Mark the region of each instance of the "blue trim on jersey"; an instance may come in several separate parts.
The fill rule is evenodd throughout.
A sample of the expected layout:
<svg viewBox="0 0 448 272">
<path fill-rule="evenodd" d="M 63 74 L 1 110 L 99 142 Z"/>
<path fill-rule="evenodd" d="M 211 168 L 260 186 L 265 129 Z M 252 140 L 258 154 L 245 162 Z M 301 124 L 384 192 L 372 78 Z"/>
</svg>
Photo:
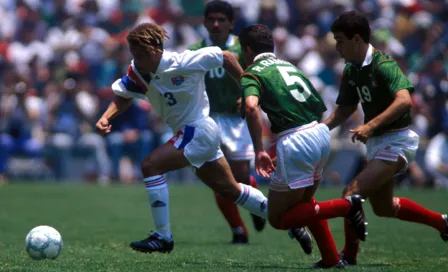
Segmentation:
<svg viewBox="0 0 448 272">
<path fill-rule="evenodd" d="M 181 143 L 178 148 L 178 149 L 182 149 L 193 139 L 194 135 L 194 133 L 195 127 L 190 126 L 186 125 L 185 128 L 183 138 Z"/>
<path fill-rule="evenodd" d="M 128 75 L 126 75 L 121 78 L 121 81 L 126 88 L 126 90 L 130 92 L 137 93 L 145 95 L 146 93 L 146 91 L 138 85 L 131 79 L 130 79 Z"/>
</svg>

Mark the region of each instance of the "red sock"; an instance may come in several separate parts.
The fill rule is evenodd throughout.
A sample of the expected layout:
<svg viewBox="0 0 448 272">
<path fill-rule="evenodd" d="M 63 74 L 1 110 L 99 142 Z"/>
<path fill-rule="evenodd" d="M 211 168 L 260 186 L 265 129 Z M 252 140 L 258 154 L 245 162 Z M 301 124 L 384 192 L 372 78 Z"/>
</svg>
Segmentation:
<svg viewBox="0 0 448 272">
<path fill-rule="evenodd" d="M 244 235 L 247 236 L 247 231 L 243 221 L 240 215 L 237 205 L 231 201 L 228 200 L 219 195 L 220 194 L 215 193 L 215 198 L 219 208 L 221 212 L 232 229 L 233 230 L 239 227 L 241 227 Z"/>
<path fill-rule="evenodd" d="M 314 238 L 318 246 L 319 250 L 321 254 L 323 263 L 330 265 L 334 265 L 338 263 L 340 259 L 338 253 L 331 231 L 328 224 L 328 220 L 318 220 L 320 221 L 315 221 L 309 224 L 308 227 Z"/>
<path fill-rule="evenodd" d="M 356 233 L 353 229 L 353 228 L 347 219 L 345 219 L 344 222 L 345 241 L 345 245 L 343 250 L 342 251 L 343 255 L 344 253 L 344 258 L 348 259 L 349 260 L 356 260 L 360 242 L 358 237 Z"/>
<path fill-rule="evenodd" d="M 397 213 L 396 217 L 401 220 L 419 223 L 424 224 L 430 226 L 434 228 L 440 232 L 445 232 L 446 228 L 446 224 L 442 217 L 442 215 L 427 209 L 413 201 L 409 199 L 405 198 L 396 198 L 398 206 Z"/>
<path fill-rule="evenodd" d="M 350 209 L 351 205 L 349 201 L 344 198 L 339 198 L 341 199 L 337 199 L 315 203 L 311 202 L 307 203 L 302 203 L 297 205 L 290 210 L 283 216 L 281 224 L 281 229 L 287 229 L 295 227 L 301 227 L 309 225 L 311 222 L 338 217 L 342 217 L 347 215 Z"/>
<path fill-rule="evenodd" d="M 250 183 L 249 183 L 251 187 L 256 188 L 258 188 L 258 184 L 255 177 L 252 175 L 250 175 Z"/>
</svg>

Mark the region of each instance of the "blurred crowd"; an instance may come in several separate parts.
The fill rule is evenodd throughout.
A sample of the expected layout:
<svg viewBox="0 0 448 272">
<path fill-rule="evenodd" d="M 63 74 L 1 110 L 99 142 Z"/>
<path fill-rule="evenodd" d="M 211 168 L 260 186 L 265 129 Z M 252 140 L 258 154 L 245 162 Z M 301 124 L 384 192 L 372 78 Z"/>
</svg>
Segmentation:
<svg viewBox="0 0 448 272">
<path fill-rule="evenodd" d="M 8 178 L 29 179 L 84 179 L 107 183 L 112 180 L 131 182 L 139 179 L 139 161 L 153 149 L 171 137 L 171 132 L 151 110 L 151 105 L 143 101 L 135 101 L 130 110 L 114 120 L 112 124 L 113 133 L 104 138 L 93 131 L 96 121 L 113 96 L 110 86 L 113 81 L 124 74 L 131 58 L 126 45 L 126 34 L 131 27 L 143 22 L 153 22 L 162 26 L 168 31 L 170 38 L 165 45 L 165 49 L 179 51 L 208 35 L 202 24 L 205 1 L 201 0 L 0 0 L 0 115 L 0 180 Z M 327 104 L 329 115 L 333 109 L 344 64 L 335 50 L 335 42 L 329 28 L 336 16 L 343 11 L 356 9 L 369 16 L 372 30 L 371 44 L 395 57 L 402 69 L 415 85 L 413 114 L 414 120 L 413 129 L 421 136 L 421 146 L 415 163 L 411 164 L 407 174 L 400 182 L 407 185 L 448 187 L 448 0 L 315 0 L 311 1 L 291 0 L 230 0 L 236 11 L 234 33 L 238 34 L 243 27 L 253 23 L 267 24 L 273 31 L 277 56 L 295 64 L 309 76 Z M 348 130 L 363 121 L 362 111 L 358 112 L 338 130 L 333 131 L 333 154 L 326 171 L 326 183 L 346 183 L 364 164 L 364 145 L 350 143 Z"/>
</svg>

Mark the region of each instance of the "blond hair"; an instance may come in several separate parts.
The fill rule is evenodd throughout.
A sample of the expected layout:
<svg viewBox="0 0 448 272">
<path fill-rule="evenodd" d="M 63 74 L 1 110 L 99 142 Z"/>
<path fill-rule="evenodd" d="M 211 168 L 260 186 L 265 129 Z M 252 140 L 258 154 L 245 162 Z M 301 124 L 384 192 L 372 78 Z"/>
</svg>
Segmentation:
<svg viewBox="0 0 448 272">
<path fill-rule="evenodd" d="M 137 26 L 129 32 L 127 36 L 127 40 L 130 46 L 133 47 L 137 46 L 142 48 L 149 52 L 161 52 L 163 49 L 163 41 L 165 38 L 170 39 L 166 31 L 161 27 L 155 24 L 149 23 L 144 23 Z"/>
</svg>

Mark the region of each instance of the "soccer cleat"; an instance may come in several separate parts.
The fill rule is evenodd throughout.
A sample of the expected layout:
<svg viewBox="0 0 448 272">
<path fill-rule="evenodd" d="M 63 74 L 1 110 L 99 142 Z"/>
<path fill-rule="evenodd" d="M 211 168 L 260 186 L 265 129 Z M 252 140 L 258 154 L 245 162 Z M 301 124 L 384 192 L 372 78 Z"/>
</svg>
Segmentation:
<svg viewBox="0 0 448 272">
<path fill-rule="evenodd" d="M 133 250 L 145 253 L 159 252 L 164 253 L 169 253 L 173 250 L 174 244 L 173 239 L 168 240 L 161 236 L 159 233 L 155 232 L 150 232 L 148 237 L 147 238 L 140 241 L 137 241 L 131 242 L 130 246 Z"/>
<path fill-rule="evenodd" d="M 305 227 L 301 227 L 303 228 L 292 228 L 288 230 L 288 234 L 291 239 L 295 239 L 294 238 L 298 241 L 302 248 L 304 252 L 308 255 L 312 253 L 312 238 L 310 234 L 308 232 Z"/>
<path fill-rule="evenodd" d="M 312 269 L 328 269 L 332 268 L 343 269 L 345 268 L 345 266 L 342 260 L 341 260 L 337 263 L 334 265 L 328 265 L 322 262 L 324 261 L 320 260 L 317 262 L 316 262 L 312 265 Z"/>
<path fill-rule="evenodd" d="M 253 224 L 256 231 L 260 232 L 265 228 L 266 220 L 256 215 L 252 214 L 251 215 Z"/>
<path fill-rule="evenodd" d="M 248 237 L 246 235 L 242 234 L 233 234 L 233 238 L 231 243 L 234 244 L 248 244 Z"/>
<path fill-rule="evenodd" d="M 446 224 L 446 227 L 445 232 L 441 233 L 441 237 L 444 242 L 448 242 L 448 218 L 447 214 L 443 214 L 442 217 Z"/>
<path fill-rule="evenodd" d="M 360 195 L 353 195 L 351 196 L 347 196 L 346 199 L 351 202 L 351 207 L 349 211 L 349 213 L 346 217 L 356 232 L 360 240 L 365 241 L 366 239 L 367 234 L 366 229 L 367 224 L 364 213 L 363 209 L 362 204 L 364 201 L 361 197 Z"/>
<path fill-rule="evenodd" d="M 342 252 L 341 253 L 340 251 L 339 256 L 341 260 L 345 266 L 353 266 L 357 265 L 357 260 L 355 259 L 350 259 L 346 258 Z"/>
</svg>

